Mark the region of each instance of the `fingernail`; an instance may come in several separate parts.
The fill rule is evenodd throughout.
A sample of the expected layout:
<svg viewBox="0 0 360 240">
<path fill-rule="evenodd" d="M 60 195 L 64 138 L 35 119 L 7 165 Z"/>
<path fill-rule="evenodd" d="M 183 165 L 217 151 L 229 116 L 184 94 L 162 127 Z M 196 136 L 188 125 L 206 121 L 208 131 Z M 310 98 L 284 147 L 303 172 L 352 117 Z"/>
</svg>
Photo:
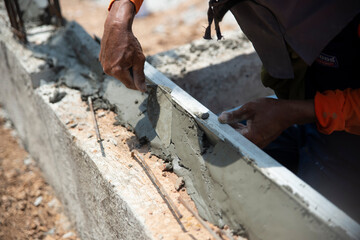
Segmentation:
<svg viewBox="0 0 360 240">
<path fill-rule="evenodd" d="M 227 123 L 228 121 L 228 114 L 224 112 L 222 113 L 221 114 L 218 118 L 218 121 L 221 123 Z"/>
</svg>

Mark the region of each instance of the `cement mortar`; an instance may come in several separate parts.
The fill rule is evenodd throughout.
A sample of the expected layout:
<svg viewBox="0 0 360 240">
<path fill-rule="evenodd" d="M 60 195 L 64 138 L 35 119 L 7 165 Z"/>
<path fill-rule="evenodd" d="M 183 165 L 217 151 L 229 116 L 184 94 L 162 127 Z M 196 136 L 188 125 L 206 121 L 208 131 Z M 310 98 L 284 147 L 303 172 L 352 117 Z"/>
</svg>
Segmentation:
<svg viewBox="0 0 360 240">
<path fill-rule="evenodd" d="M 229 32 L 224 34 L 226 39 L 220 41 L 208 40 L 199 40 L 187 45 L 168 51 L 151 56 L 147 58 L 148 62 L 168 77 L 188 93 L 215 113 L 221 113 L 222 111 L 236 107 L 256 98 L 267 96 L 274 94 L 272 90 L 263 86 L 260 79 L 260 73 L 262 64 L 252 45 L 242 32 Z"/>
<path fill-rule="evenodd" d="M 119 81 L 106 77 L 103 81 L 103 75 L 96 64 L 99 47 L 77 24 L 71 23 L 65 28 L 55 32 L 39 46 L 30 44 L 26 50 L 9 38 L 10 34 L 6 33 L 1 35 L 0 67 L 7 77 L 1 84 L 0 102 L 4 102 L 26 146 L 36 158 L 55 162 L 55 156 L 69 149 L 70 153 L 61 158 L 60 166 L 43 162 L 48 178 L 59 175 L 62 181 L 50 181 L 59 192 L 68 191 L 63 198 L 64 203 L 71 200 L 67 205 L 77 213 L 73 217 L 82 224 L 79 228 L 99 238 L 104 230 L 112 238 L 141 239 L 147 237 L 141 232 L 118 232 L 118 228 L 127 229 L 128 225 L 141 227 L 139 222 L 127 222 L 128 218 L 122 219 L 124 215 L 132 219 L 131 213 L 121 206 L 121 200 L 112 198 L 108 192 L 105 204 L 119 208 L 119 215 L 91 206 L 91 200 L 102 201 L 85 190 L 95 186 L 100 198 L 111 188 L 97 179 L 100 176 L 88 161 L 71 163 L 68 159 L 77 159 L 84 153 L 75 149 L 63 127 L 52 127 L 58 121 L 55 116 L 37 95 L 32 94 L 32 87 L 46 82 L 36 78 L 43 72 L 48 72 L 51 79 L 75 88 L 81 88 L 83 96 L 94 95 L 117 110 L 119 120 L 133 129 L 139 137 L 151 141 L 152 149 L 167 158 L 174 160 L 174 171 L 185 178 L 185 183 L 202 216 L 221 226 L 228 224 L 239 232 L 243 232 L 245 228 L 250 238 L 257 239 L 295 239 L 345 239 L 352 238 L 339 227 L 315 214 L 312 201 L 307 203 L 294 196 L 298 188 L 309 188 L 305 184 L 295 178 L 296 185 L 290 188 L 279 186 L 277 182 L 284 177 L 294 178 L 288 171 L 281 168 L 281 175 L 275 177 L 273 169 L 280 168 L 278 164 L 233 131 L 226 136 L 210 124 L 217 117 L 209 111 L 209 119 L 200 119 L 189 113 L 191 106 L 174 101 L 176 94 L 185 95 L 179 90 L 175 93 L 172 89 L 178 89 L 173 83 L 167 86 L 160 86 L 152 92 L 151 98 L 144 94 L 126 89 Z M 320 199 L 350 225 L 350 229 L 356 229 L 355 234 L 360 234 L 359 225 L 355 224 L 325 200 L 315 194 L 316 199 Z M 78 182 L 80 187 L 65 191 L 63 182 Z M 98 221 L 95 216 L 109 216 L 109 221 Z M 35 108 L 24 107 L 23 103 L 31 103 Z M 80 175 L 85 177 L 79 179 L 74 173 L 82 171 Z M 240 147 L 234 144 L 234 140 L 243 143 Z M 193 99 L 188 98 L 190 103 L 197 104 Z M 42 135 L 44 125 L 47 133 Z M 63 168 L 70 169 L 61 174 Z M 148 111 L 151 107 L 158 111 Z M 222 126 L 227 132 L 232 130 Z M 23 121 L 29 118 L 33 121 Z M 323 205 L 318 208 L 324 210 Z"/>
</svg>

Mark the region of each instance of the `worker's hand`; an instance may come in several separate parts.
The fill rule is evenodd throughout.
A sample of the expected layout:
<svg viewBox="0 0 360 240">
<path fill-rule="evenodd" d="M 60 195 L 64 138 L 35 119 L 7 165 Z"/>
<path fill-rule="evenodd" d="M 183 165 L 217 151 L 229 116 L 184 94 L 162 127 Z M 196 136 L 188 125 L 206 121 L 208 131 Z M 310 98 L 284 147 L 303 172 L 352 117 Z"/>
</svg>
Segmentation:
<svg viewBox="0 0 360 240">
<path fill-rule="evenodd" d="M 120 0 L 114 2 L 105 22 L 103 37 L 101 43 L 101 49 L 99 58 L 102 66 L 105 73 L 119 79 L 127 88 L 138 90 L 145 92 L 146 88 L 144 70 L 145 57 L 140 44 L 132 31 L 132 24 L 135 14 L 135 6 L 128 0 Z M 129 71 L 132 71 L 133 75 L 132 77 Z"/>
<path fill-rule="evenodd" d="M 313 101 L 300 101 L 280 100 L 268 98 L 261 98 L 243 105 L 241 108 L 233 111 L 223 112 L 219 117 L 219 121 L 222 123 L 227 123 L 234 127 L 239 132 L 255 144 L 261 148 L 263 148 L 273 141 L 287 128 L 294 124 L 300 124 L 314 122 L 315 120 L 314 106 Z M 246 120 L 246 125 L 239 123 Z"/>
</svg>

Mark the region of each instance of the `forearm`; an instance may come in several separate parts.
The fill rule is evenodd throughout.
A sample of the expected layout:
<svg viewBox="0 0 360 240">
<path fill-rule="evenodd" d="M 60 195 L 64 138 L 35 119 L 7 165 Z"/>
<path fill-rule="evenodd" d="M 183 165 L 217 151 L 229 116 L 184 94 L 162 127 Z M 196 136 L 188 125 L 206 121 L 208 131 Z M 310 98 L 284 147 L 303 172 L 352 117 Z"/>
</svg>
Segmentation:
<svg viewBox="0 0 360 240">
<path fill-rule="evenodd" d="M 284 118 L 286 122 L 285 125 L 290 126 L 296 124 L 300 124 L 313 123 L 316 121 L 316 117 L 315 113 L 314 102 L 313 100 L 280 100 L 278 101 L 283 101 L 284 106 L 283 110 Z"/>
<path fill-rule="evenodd" d="M 318 92 L 313 100 L 282 100 L 284 105 L 283 111 L 285 124 L 289 126 L 293 124 L 303 124 L 316 122 L 319 132 L 326 134 L 330 134 L 335 131 L 345 131 L 354 134 L 360 135 L 360 89 L 347 89 L 343 91 L 339 90 L 330 90 L 322 93 Z"/>
<path fill-rule="evenodd" d="M 132 25 L 136 11 L 133 2 L 128 0 L 120 0 L 116 1 L 113 1 L 109 8 L 110 10 L 104 26 L 104 30 L 99 57 L 102 66 L 105 73 L 119 80 L 128 88 L 145 92 L 146 88 L 144 70 L 145 57 L 142 51 L 141 45 L 132 32 Z"/>
<path fill-rule="evenodd" d="M 105 28 L 111 26 L 116 25 L 117 27 L 124 28 L 124 30 L 131 31 L 134 18 L 136 12 L 134 4 L 131 1 L 127 0 L 119 0 L 113 2 L 110 10 L 105 23 Z"/>
</svg>

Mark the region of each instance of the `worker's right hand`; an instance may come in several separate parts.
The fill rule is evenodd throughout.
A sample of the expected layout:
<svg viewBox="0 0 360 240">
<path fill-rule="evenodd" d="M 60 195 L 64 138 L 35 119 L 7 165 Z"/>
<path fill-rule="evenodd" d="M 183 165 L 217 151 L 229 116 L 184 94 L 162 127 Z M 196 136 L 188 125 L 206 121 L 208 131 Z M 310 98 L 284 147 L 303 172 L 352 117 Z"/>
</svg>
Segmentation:
<svg viewBox="0 0 360 240">
<path fill-rule="evenodd" d="M 235 110 L 222 112 L 218 119 L 220 122 L 232 125 L 235 129 L 248 139 L 261 148 L 265 147 L 274 140 L 287 128 L 294 124 L 299 124 L 312 123 L 316 121 L 314 106 L 314 100 L 282 100 L 267 98 L 260 98 L 253 101 L 246 103 L 242 107 Z M 246 125 L 239 123 L 246 120 Z"/>
<path fill-rule="evenodd" d="M 101 49 L 99 58 L 102 66 L 105 73 L 119 79 L 127 88 L 138 90 L 145 92 L 146 88 L 144 70 L 145 57 L 140 44 L 132 31 L 132 24 L 135 14 L 135 6 L 128 0 L 120 0 L 114 2 L 108 15 L 104 27 L 104 32 L 101 44 Z M 131 76 L 130 71 L 132 68 L 133 76 Z"/>
</svg>

